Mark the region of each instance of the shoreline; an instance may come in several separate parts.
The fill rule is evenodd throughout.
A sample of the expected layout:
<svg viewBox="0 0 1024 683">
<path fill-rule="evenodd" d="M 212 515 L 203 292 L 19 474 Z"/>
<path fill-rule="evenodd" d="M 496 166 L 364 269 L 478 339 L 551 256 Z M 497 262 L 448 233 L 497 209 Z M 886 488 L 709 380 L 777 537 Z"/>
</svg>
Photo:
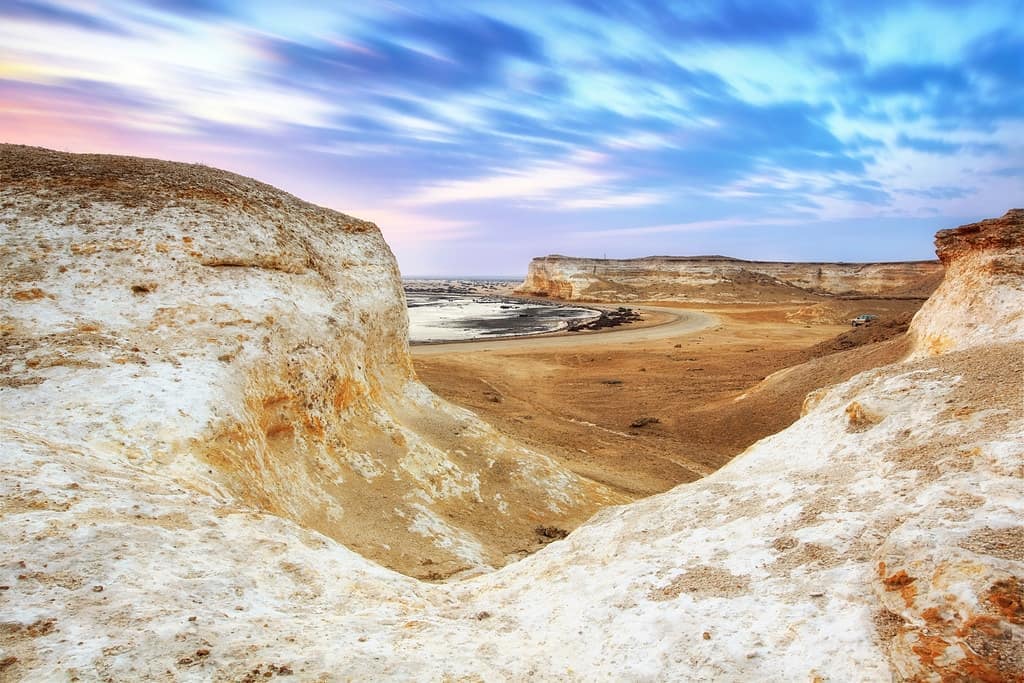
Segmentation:
<svg viewBox="0 0 1024 683">
<path fill-rule="evenodd" d="M 591 323 L 608 313 L 615 313 L 622 307 L 633 311 L 639 308 L 620 305 L 570 302 L 516 295 L 500 294 L 485 292 L 472 293 L 454 292 L 439 290 L 425 290 L 405 291 L 408 309 L 420 308 L 420 306 L 408 306 L 408 294 L 444 297 L 451 299 L 475 300 L 482 299 L 489 303 L 529 304 L 554 308 L 590 311 L 593 315 L 577 319 L 559 321 L 554 329 L 543 331 L 526 331 L 519 333 L 484 335 L 466 339 L 408 341 L 410 348 L 451 344 L 463 344 L 514 339 L 576 335 L 586 335 L 598 332 L 609 332 L 643 325 L 643 320 L 621 322 L 611 326 L 593 330 L 569 330 L 570 325 L 577 323 Z M 515 318 L 507 318 L 509 327 L 515 327 Z M 662 321 L 657 324 L 663 324 L 670 321 Z"/>
<path fill-rule="evenodd" d="M 633 307 L 633 309 L 656 317 L 611 328 L 574 332 L 563 330 L 553 332 L 502 337 L 498 338 L 410 344 L 410 352 L 417 356 L 436 355 L 451 352 L 465 352 L 499 350 L 517 350 L 529 347 L 548 349 L 554 347 L 570 347 L 578 341 L 582 345 L 654 340 L 676 336 L 686 336 L 716 326 L 721 322 L 718 316 L 703 311 L 674 309 L 646 305 Z M 612 337 L 608 339 L 598 340 L 594 337 Z"/>
<path fill-rule="evenodd" d="M 589 303 L 578 305 L 537 298 L 508 296 L 502 295 L 500 299 L 528 303 L 541 304 L 594 311 L 599 315 L 585 320 L 594 321 L 600 314 L 614 312 L 622 308 L 648 315 L 655 314 L 653 319 L 644 316 L 638 320 L 622 322 L 618 325 L 596 329 L 569 331 L 569 321 L 560 324 L 559 329 L 543 332 L 525 332 L 521 334 L 513 334 L 486 336 L 467 339 L 427 341 L 408 341 L 409 350 L 450 345 L 463 347 L 467 345 L 519 340 L 550 339 L 569 337 L 589 337 L 594 335 L 660 327 L 677 321 L 685 315 L 663 306 L 642 305 L 625 306 L 618 304 L 607 304 Z M 479 295 L 458 295 L 468 297 Z"/>
</svg>

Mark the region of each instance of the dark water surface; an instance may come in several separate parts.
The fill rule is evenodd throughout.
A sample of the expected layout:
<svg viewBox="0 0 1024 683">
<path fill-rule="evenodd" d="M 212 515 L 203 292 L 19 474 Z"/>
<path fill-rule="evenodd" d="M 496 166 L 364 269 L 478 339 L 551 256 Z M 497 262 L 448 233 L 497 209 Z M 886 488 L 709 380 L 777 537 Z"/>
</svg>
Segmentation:
<svg viewBox="0 0 1024 683">
<path fill-rule="evenodd" d="M 415 291 L 406 290 L 410 323 L 410 343 L 465 340 L 525 335 L 562 330 L 571 322 L 596 318 L 600 312 L 591 309 L 526 301 L 497 296 Z"/>
</svg>

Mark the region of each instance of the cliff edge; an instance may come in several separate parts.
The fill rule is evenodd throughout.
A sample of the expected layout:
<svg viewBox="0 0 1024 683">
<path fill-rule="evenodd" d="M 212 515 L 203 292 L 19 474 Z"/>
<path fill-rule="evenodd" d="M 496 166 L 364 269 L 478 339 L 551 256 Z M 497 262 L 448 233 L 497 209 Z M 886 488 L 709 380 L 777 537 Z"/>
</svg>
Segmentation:
<svg viewBox="0 0 1024 683">
<path fill-rule="evenodd" d="M 590 259 L 553 255 L 532 259 L 525 280 L 517 291 L 525 294 L 563 299 L 612 302 L 673 300 L 699 302 L 738 303 L 757 303 L 771 301 L 805 301 L 812 298 L 837 296 L 854 297 L 927 298 L 942 279 L 943 265 L 935 261 L 877 263 L 810 263 L 756 262 L 719 256 L 677 257 L 661 256 L 632 259 Z"/>
<path fill-rule="evenodd" d="M 1001 339 L 1024 338 L 1024 302 L 1021 297 L 1020 282 L 1024 272 L 1024 209 L 1011 209 L 1004 216 L 955 229 L 940 231 L 935 238 L 936 252 L 949 273 L 942 285 L 920 310 L 912 327 L 918 355 L 935 354 L 987 343 Z"/>
<path fill-rule="evenodd" d="M 257 181 L 202 166 L 123 157 L 65 154 L 27 147 L 0 146 L 0 268 L 2 400 L 7 456 L 16 446 L 45 443 L 53 449 L 156 476 L 224 502 L 274 514 L 321 533 L 385 565 L 422 578 L 498 567 L 541 544 L 537 526 L 572 528 L 612 498 L 602 489 L 500 435 L 468 412 L 439 400 L 415 380 L 408 354 L 406 309 L 396 262 L 375 225 L 309 204 Z M 4 501 L 10 510 L 34 505 L 31 493 L 23 491 Z"/>
</svg>

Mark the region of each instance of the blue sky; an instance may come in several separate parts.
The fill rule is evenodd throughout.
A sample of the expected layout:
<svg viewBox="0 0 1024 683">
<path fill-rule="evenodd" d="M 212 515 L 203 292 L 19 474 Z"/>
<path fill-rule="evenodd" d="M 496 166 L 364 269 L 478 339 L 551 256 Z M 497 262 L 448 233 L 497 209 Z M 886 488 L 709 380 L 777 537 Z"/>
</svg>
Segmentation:
<svg viewBox="0 0 1024 683">
<path fill-rule="evenodd" d="M 63 149 L 145 155 L 215 165 L 259 178 L 307 199 L 379 223 L 405 274 L 522 274 L 530 257 L 551 253 L 610 257 L 711 253 L 780 260 L 890 260 L 931 258 L 933 232 L 1024 205 L 1024 1 L 859 2 L 574 0 L 563 2 L 290 2 L 210 0 L 85 1 L 7 0 L 0 4 L 0 129 L 3 140 Z"/>
</svg>

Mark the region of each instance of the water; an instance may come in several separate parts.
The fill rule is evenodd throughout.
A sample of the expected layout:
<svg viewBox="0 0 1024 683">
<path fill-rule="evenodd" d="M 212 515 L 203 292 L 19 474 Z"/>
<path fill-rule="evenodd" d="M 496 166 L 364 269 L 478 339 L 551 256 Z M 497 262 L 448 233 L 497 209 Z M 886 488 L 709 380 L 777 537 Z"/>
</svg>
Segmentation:
<svg viewBox="0 0 1024 683">
<path fill-rule="evenodd" d="M 565 328 L 569 322 L 597 318 L 600 312 L 584 308 L 518 300 L 498 296 L 453 294 L 436 292 L 406 290 L 410 328 L 410 343 L 417 343 L 484 339 L 550 332 Z"/>
</svg>

